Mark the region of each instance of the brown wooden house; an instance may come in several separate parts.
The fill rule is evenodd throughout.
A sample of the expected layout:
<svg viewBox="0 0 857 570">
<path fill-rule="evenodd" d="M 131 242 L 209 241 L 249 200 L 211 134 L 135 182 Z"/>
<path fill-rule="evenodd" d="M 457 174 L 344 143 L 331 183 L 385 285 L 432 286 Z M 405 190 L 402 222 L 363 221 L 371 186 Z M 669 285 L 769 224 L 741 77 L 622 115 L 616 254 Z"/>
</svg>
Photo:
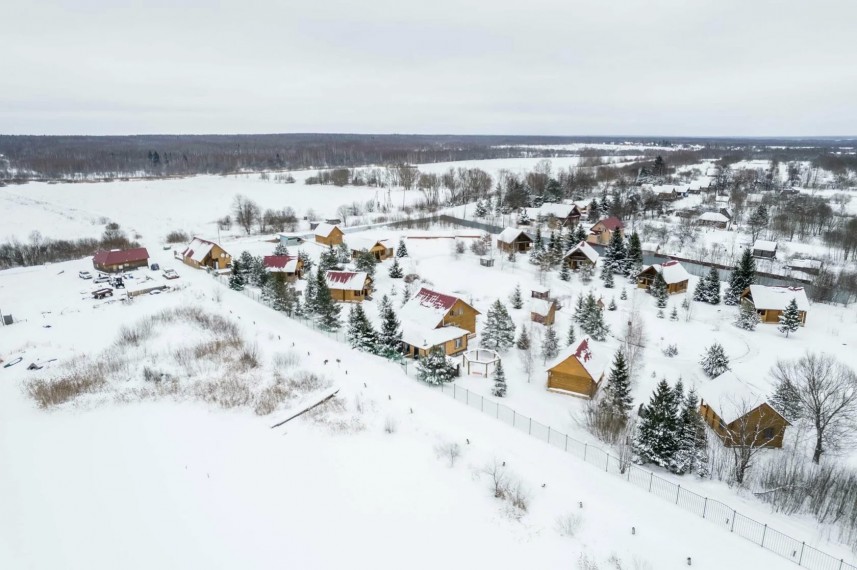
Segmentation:
<svg viewBox="0 0 857 570">
<path fill-rule="evenodd" d="M 370 297 L 372 290 L 372 278 L 365 272 L 340 271 L 328 270 L 326 273 L 326 279 L 333 300 L 343 302 L 352 302 L 359 303 Z"/>
<path fill-rule="evenodd" d="M 217 243 L 195 236 L 188 246 L 184 249 L 180 255 L 184 263 L 195 268 L 208 268 L 218 270 L 226 269 L 232 263 L 232 257 Z"/>
<path fill-rule="evenodd" d="M 575 228 L 580 221 L 582 215 L 580 210 L 577 205 L 573 204 L 553 203 L 544 203 L 538 210 L 538 217 L 547 220 L 548 226 L 552 228 L 563 227 Z"/>
<path fill-rule="evenodd" d="M 148 266 L 149 255 L 145 247 L 123 250 L 99 251 L 93 257 L 93 265 L 95 269 L 105 272 L 118 272 L 130 269 Z"/>
<path fill-rule="evenodd" d="M 555 323 L 556 309 L 556 304 L 553 300 L 535 299 L 536 298 L 530 300 L 530 309 L 531 321 L 542 324 L 546 326 L 551 326 Z"/>
<path fill-rule="evenodd" d="M 343 241 L 344 232 L 336 225 L 331 224 L 324 222 L 326 223 L 319 223 L 314 230 L 315 241 L 324 245 L 333 246 L 341 244 Z"/>
<path fill-rule="evenodd" d="M 302 277 L 303 261 L 296 256 L 280 255 L 263 256 L 263 264 L 266 270 L 274 276 L 282 279 L 287 282 L 293 282 Z"/>
<path fill-rule="evenodd" d="M 508 252 L 512 251 L 519 252 L 526 252 L 532 246 L 533 240 L 527 233 L 520 229 L 516 228 L 506 228 L 497 236 L 497 246 L 501 251 Z"/>
<path fill-rule="evenodd" d="M 752 285 L 742 293 L 741 300 L 742 305 L 748 306 L 755 310 L 764 324 L 779 324 L 779 318 L 792 299 L 796 300 L 801 326 L 805 325 L 809 304 L 805 290 L 801 287 L 774 287 L 759 285 Z"/>
<path fill-rule="evenodd" d="M 689 280 L 689 274 L 678 261 L 671 260 L 663 263 L 649 266 L 645 268 L 638 274 L 637 281 L 638 288 L 649 289 L 653 283 L 658 273 L 662 276 L 667 285 L 668 294 L 675 294 L 687 292 Z"/>
<path fill-rule="evenodd" d="M 624 238 L 624 225 L 620 219 L 616 217 L 607 217 L 595 223 L 590 230 L 590 234 L 587 238 L 588 243 L 593 244 L 606 245 L 610 243 L 613 234 L 617 232 Z"/>
<path fill-rule="evenodd" d="M 455 326 L 449 326 L 437 328 L 428 328 L 403 318 L 401 323 L 403 351 L 407 357 L 419 359 L 427 356 L 431 350 L 437 347 L 442 348 L 447 356 L 453 356 L 467 350 L 470 332 L 466 330 Z"/>
<path fill-rule="evenodd" d="M 472 334 L 476 333 L 476 316 L 481 313 L 459 297 L 434 291 L 424 287 L 403 306 L 399 314 L 400 318 L 409 320 L 428 328 L 438 328 L 448 326 L 455 326 L 465 330 Z"/>
<path fill-rule="evenodd" d="M 382 261 L 394 256 L 394 248 L 389 245 L 389 240 L 385 239 L 373 239 L 360 236 L 349 237 L 348 244 L 351 251 L 352 258 L 356 258 L 361 251 L 367 251 L 373 255 L 377 261 Z"/>
<path fill-rule="evenodd" d="M 592 341 L 587 337 L 563 350 L 556 358 L 547 365 L 547 388 L 552 391 L 565 393 L 589 399 L 593 397 L 605 375 L 605 361 L 601 358 L 596 358 L 591 348 Z"/>
<path fill-rule="evenodd" d="M 593 267 L 596 265 L 600 256 L 591 245 L 582 240 L 581 242 L 573 247 L 564 255 L 563 260 L 572 270 L 577 270 L 586 265 Z"/>
</svg>

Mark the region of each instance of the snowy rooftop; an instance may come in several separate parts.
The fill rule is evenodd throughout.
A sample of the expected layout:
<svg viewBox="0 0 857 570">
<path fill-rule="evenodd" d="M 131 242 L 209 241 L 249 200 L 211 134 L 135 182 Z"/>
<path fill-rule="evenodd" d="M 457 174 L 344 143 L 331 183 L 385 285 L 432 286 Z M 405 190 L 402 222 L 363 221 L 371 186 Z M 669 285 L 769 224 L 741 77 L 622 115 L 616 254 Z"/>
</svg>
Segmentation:
<svg viewBox="0 0 857 570">
<path fill-rule="evenodd" d="M 497 237 L 498 241 L 510 244 L 515 242 L 522 234 L 526 236 L 525 232 L 518 228 L 514 228 L 510 227 L 504 229 Z"/>
<path fill-rule="evenodd" d="M 694 386 L 701 399 L 717 412 L 721 419 L 728 424 L 768 400 L 768 396 L 771 386 L 764 382 L 755 382 L 745 377 L 740 377 L 731 369 L 712 379 L 706 378 L 700 381 Z"/>
<path fill-rule="evenodd" d="M 451 326 L 437 328 L 427 327 L 406 319 L 401 319 L 402 335 L 402 341 L 417 348 L 428 349 L 458 338 L 461 338 L 468 335 L 469 331 L 457 327 Z"/>
<path fill-rule="evenodd" d="M 339 227 L 336 225 L 323 222 L 317 225 L 314 231 L 314 235 L 318 236 L 325 237 L 329 236 L 334 229 Z"/>
<path fill-rule="evenodd" d="M 604 226 L 611 231 L 615 231 L 617 229 L 625 227 L 623 223 L 618 217 L 611 216 L 606 218 L 601 219 L 598 223 L 602 224 Z"/>
<path fill-rule="evenodd" d="M 756 309 L 769 310 L 784 310 L 791 300 L 795 298 L 799 310 L 804 311 L 809 311 L 809 304 L 805 290 L 801 287 L 777 287 L 758 285 L 750 285 L 750 294 Z"/>
<path fill-rule="evenodd" d="M 544 317 L 549 314 L 551 309 L 554 305 L 553 301 L 546 300 L 534 298 L 530 300 L 530 312 Z"/>
<path fill-rule="evenodd" d="M 326 273 L 326 278 L 330 289 L 360 291 L 364 288 L 367 278 L 367 272 L 361 272 L 337 271 L 328 270 Z"/>
<path fill-rule="evenodd" d="M 294 273 L 297 269 L 298 256 L 274 255 L 271 256 L 264 256 L 263 261 L 264 267 L 270 272 L 275 272 Z"/>
<path fill-rule="evenodd" d="M 559 354 L 555 359 L 547 363 L 546 368 L 551 369 L 568 359 L 573 358 L 577 359 L 590 375 L 593 379 L 597 381 L 607 368 L 608 360 L 602 355 L 597 355 L 592 349 L 593 341 L 588 337 L 584 337 L 579 343 L 570 345 L 562 351 Z"/>
<path fill-rule="evenodd" d="M 701 221 L 720 222 L 727 223 L 730 219 L 721 213 L 717 212 L 705 212 L 697 218 Z"/>
<path fill-rule="evenodd" d="M 677 261 L 673 260 L 651 266 L 656 272 L 660 273 L 667 284 L 676 284 L 688 280 L 690 276 L 681 264 Z"/>
<path fill-rule="evenodd" d="M 818 260 L 810 259 L 795 259 L 788 262 L 788 266 L 792 268 L 801 269 L 818 269 L 822 267 L 822 262 Z"/>
<path fill-rule="evenodd" d="M 145 247 L 123 250 L 98 251 L 93 257 L 93 263 L 111 265 L 120 264 L 138 261 L 148 261 L 149 255 Z"/>
<path fill-rule="evenodd" d="M 433 328 L 438 326 L 444 317 L 458 299 L 458 297 L 434 291 L 424 287 L 402 307 L 399 315 L 404 320 L 408 320 L 423 327 Z"/>
<path fill-rule="evenodd" d="M 213 242 L 195 236 L 182 253 L 182 257 L 188 257 L 197 263 L 201 263 L 215 245 Z"/>
<path fill-rule="evenodd" d="M 551 203 L 544 203 L 538 210 L 542 216 L 547 216 L 552 215 L 558 218 L 566 218 L 575 213 L 576 206 L 573 204 Z"/>
<path fill-rule="evenodd" d="M 777 247 L 777 243 L 774 241 L 760 240 L 756 240 L 753 246 L 753 250 L 770 251 L 776 251 Z"/>
<path fill-rule="evenodd" d="M 377 245 L 380 245 L 385 248 L 391 248 L 390 240 L 386 238 L 375 238 L 367 236 L 360 236 L 352 235 L 348 237 L 347 241 L 349 248 L 356 251 L 365 250 L 370 250 Z"/>
<path fill-rule="evenodd" d="M 565 254 L 564 258 L 568 256 L 577 251 L 579 251 L 585 255 L 588 259 L 594 263 L 596 263 L 599 258 L 599 255 L 591 245 L 584 241 L 582 241 L 572 248 Z"/>
</svg>

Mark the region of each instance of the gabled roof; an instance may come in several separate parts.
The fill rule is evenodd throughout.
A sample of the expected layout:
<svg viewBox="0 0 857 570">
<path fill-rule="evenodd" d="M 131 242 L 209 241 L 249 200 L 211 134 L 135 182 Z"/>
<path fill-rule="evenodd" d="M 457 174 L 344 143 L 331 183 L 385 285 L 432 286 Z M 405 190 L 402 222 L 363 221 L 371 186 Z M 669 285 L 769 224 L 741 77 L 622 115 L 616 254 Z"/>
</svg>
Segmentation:
<svg viewBox="0 0 857 570">
<path fill-rule="evenodd" d="M 592 263 L 596 263 L 600 256 L 591 245 L 584 241 L 582 241 L 576 245 L 569 250 L 563 257 L 564 259 L 568 257 L 573 253 L 578 251 L 584 254 Z"/>
<path fill-rule="evenodd" d="M 724 223 L 728 223 L 730 219 L 721 213 L 717 212 L 706 212 L 702 214 L 697 218 L 701 221 L 717 222 Z"/>
<path fill-rule="evenodd" d="M 612 216 L 603 219 L 599 221 L 596 225 L 601 224 L 611 231 L 614 231 L 621 228 L 624 228 L 624 225 L 620 219 L 616 217 Z"/>
<path fill-rule="evenodd" d="M 424 327 L 437 327 L 455 303 L 460 300 L 464 303 L 471 306 L 456 296 L 442 293 L 424 287 L 403 306 L 399 313 L 400 319 L 410 321 Z"/>
<path fill-rule="evenodd" d="M 528 241 L 532 241 L 528 234 L 526 234 L 522 229 L 509 227 L 504 229 L 498 236 L 497 238 L 499 242 L 510 244 L 515 242 L 519 240 L 522 236 Z"/>
<path fill-rule="evenodd" d="M 672 260 L 663 263 L 649 266 L 644 269 L 643 272 L 653 269 L 656 272 L 661 274 L 664 280 L 668 285 L 683 282 L 688 280 L 690 276 L 684 268 L 678 261 Z"/>
<path fill-rule="evenodd" d="M 551 310 L 555 305 L 553 301 L 546 300 L 542 299 L 532 298 L 530 300 L 530 312 L 545 317 L 549 315 Z"/>
<path fill-rule="evenodd" d="M 573 215 L 580 215 L 580 211 L 575 204 L 551 203 L 543 203 L 539 209 L 539 213 L 544 216 L 552 215 L 557 218 L 566 218 Z"/>
<path fill-rule="evenodd" d="M 776 251 L 777 247 L 777 242 L 773 241 L 761 240 L 756 240 L 753 245 L 753 250 L 770 251 Z"/>
<path fill-rule="evenodd" d="M 606 369 L 606 362 L 603 357 L 596 356 L 592 349 L 592 340 L 588 337 L 584 337 L 577 345 L 573 344 L 564 349 L 557 357 L 547 364 L 546 368 L 550 370 L 556 367 L 570 358 L 576 359 L 584 368 L 589 374 L 593 380 L 597 382 Z"/>
<path fill-rule="evenodd" d="M 269 256 L 264 256 L 263 260 L 263 264 L 266 269 L 271 272 L 276 272 L 293 273 L 297 270 L 298 256 L 274 255 Z"/>
<path fill-rule="evenodd" d="M 795 298 L 799 311 L 809 311 L 809 303 L 804 288 L 800 287 L 769 286 L 757 285 L 751 285 L 749 288 L 749 293 L 754 305 L 757 310 L 784 310 L 791 300 Z"/>
<path fill-rule="evenodd" d="M 339 229 L 340 233 L 342 230 L 337 225 L 324 222 L 317 225 L 314 231 L 314 235 L 322 237 L 328 237 L 335 229 Z"/>
<path fill-rule="evenodd" d="M 454 326 L 450 326 L 437 328 L 421 326 L 417 323 L 407 320 L 401 320 L 402 341 L 417 348 L 427 350 L 443 343 L 469 335 L 469 331 Z"/>
<path fill-rule="evenodd" d="M 143 247 L 125 250 L 98 251 L 93 257 L 93 262 L 100 265 L 112 265 L 123 264 L 138 261 L 147 261 L 149 257 L 147 249 Z"/>
<path fill-rule="evenodd" d="M 200 264 L 217 244 L 211 241 L 198 237 L 194 237 L 190 243 L 182 253 L 182 257 L 187 257 Z"/>
<path fill-rule="evenodd" d="M 363 291 L 368 276 L 366 272 L 360 272 L 338 271 L 329 270 L 325 272 L 329 289 L 357 291 Z"/>
<path fill-rule="evenodd" d="M 768 404 L 778 416 L 791 425 L 768 401 L 766 392 L 770 387 L 739 377 L 733 370 L 728 370 L 715 378 L 702 380 L 694 386 L 702 401 L 710 406 L 725 423 L 729 424 L 763 404 Z"/>
<path fill-rule="evenodd" d="M 377 245 L 380 245 L 386 249 L 392 247 L 389 242 L 391 241 L 386 238 L 382 238 L 378 239 L 365 236 L 357 236 L 349 235 L 348 242 L 349 248 L 354 251 L 370 250 Z"/>
</svg>

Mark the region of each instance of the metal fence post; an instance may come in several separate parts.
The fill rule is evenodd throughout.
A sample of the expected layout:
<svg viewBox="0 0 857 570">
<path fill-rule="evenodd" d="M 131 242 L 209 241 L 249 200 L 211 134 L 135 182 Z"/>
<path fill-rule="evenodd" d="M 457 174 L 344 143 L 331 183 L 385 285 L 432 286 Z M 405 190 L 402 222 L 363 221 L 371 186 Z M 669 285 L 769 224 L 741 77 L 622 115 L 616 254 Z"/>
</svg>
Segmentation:
<svg viewBox="0 0 857 570">
<path fill-rule="evenodd" d="M 803 551 L 804 553 L 805 542 L 802 542 L 799 559 L 798 564 L 801 565 L 802 561 Z"/>
<path fill-rule="evenodd" d="M 513 408 L 513 424 L 511 425 L 515 426 L 516 422 L 516 412 Z"/>
<path fill-rule="evenodd" d="M 584 451 L 583 460 L 586 461 L 587 454 L 588 444 L 585 443 L 584 446 Z"/>
<path fill-rule="evenodd" d="M 532 418 L 529 418 L 528 435 L 531 435 L 532 422 Z"/>
<path fill-rule="evenodd" d="M 767 524 L 766 522 L 763 529 L 763 533 L 760 546 L 764 548 L 764 544 L 767 528 Z"/>
<path fill-rule="evenodd" d="M 731 524 L 730 532 L 734 532 L 735 520 L 737 512 L 737 511 L 733 509 L 732 526 Z"/>
<path fill-rule="evenodd" d="M 568 439 L 569 439 L 567 435 L 565 437 L 565 450 L 567 453 L 568 449 Z"/>
<path fill-rule="evenodd" d="M 548 431 L 547 442 L 550 443 L 551 429 L 550 425 L 549 427 L 548 425 Z"/>
<path fill-rule="evenodd" d="M 680 493 L 681 488 L 680 485 L 677 485 L 677 493 L 676 504 L 678 504 Z"/>
<path fill-rule="evenodd" d="M 496 419 L 499 419 L 499 404 L 500 406 L 499 402 L 496 406 L 496 416 L 495 414 Z"/>
<path fill-rule="evenodd" d="M 706 497 L 704 497 L 704 506 L 702 515 L 702 519 L 706 517 L 707 508 L 707 504 L 708 498 Z"/>
<path fill-rule="evenodd" d="M 650 472 L 650 483 L 648 491 L 650 494 L 652 490 L 653 476 L 653 472 Z"/>
<path fill-rule="evenodd" d="M 480 396 L 481 400 L 480 405 L 480 411 L 484 413 L 484 396 Z"/>
<path fill-rule="evenodd" d="M 469 395 L 470 391 L 466 389 L 465 388 L 466 394 L 466 404 L 469 405 Z"/>
</svg>

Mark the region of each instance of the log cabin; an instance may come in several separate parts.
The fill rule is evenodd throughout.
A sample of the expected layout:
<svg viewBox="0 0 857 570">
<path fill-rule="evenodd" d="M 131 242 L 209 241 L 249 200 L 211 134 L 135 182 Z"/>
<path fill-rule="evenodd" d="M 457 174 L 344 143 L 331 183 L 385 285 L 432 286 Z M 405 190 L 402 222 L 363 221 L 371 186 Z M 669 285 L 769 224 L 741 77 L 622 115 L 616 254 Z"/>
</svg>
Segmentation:
<svg viewBox="0 0 857 570">
<path fill-rule="evenodd" d="M 385 238 L 379 239 L 368 238 L 363 236 L 355 236 L 349 238 L 348 245 L 351 251 L 352 258 L 356 258 L 361 251 L 367 251 L 373 255 L 377 261 L 382 261 L 394 256 L 394 249 L 389 243 L 390 240 Z"/>
<path fill-rule="evenodd" d="M 593 267 L 596 265 L 600 256 L 591 245 L 582 240 L 567 252 L 563 258 L 563 262 L 567 264 L 570 269 L 574 270 L 578 270 L 586 265 Z"/>
<path fill-rule="evenodd" d="M 343 239 L 344 233 L 338 225 L 329 224 L 325 222 L 326 223 L 319 223 L 314 229 L 315 242 L 330 246 L 340 245 L 344 240 Z"/>
<path fill-rule="evenodd" d="M 648 290 L 652 285 L 657 274 L 661 274 L 667 285 L 668 294 L 675 294 L 687 292 L 690 275 L 678 261 L 671 260 L 660 264 L 648 266 L 641 271 L 637 278 L 637 287 Z"/>
<path fill-rule="evenodd" d="M 542 324 L 546 326 L 551 326 L 555 323 L 556 309 L 556 303 L 552 300 L 537 299 L 535 298 L 530 300 L 530 311 L 531 321 Z"/>
<path fill-rule="evenodd" d="M 719 212 L 706 212 L 697 217 L 697 224 L 701 226 L 711 227 L 719 229 L 727 229 L 730 221 L 725 215 Z"/>
<path fill-rule="evenodd" d="M 777 244 L 775 241 L 761 240 L 756 240 L 752 247 L 752 255 L 755 257 L 771 259 L 776 258 Z"/>
<path fill-rule="evenodd" d="M 512 251 L 519 252 L 525 252 L 529 250 L 533 243 L 533 239 L 527 233 L 520 229 L 516 228 L 506 228 L 497 236 L 497 248 L 507 253 Z"/>
<path fill-rule="evenodd" d="M 399 314 L 402 320 L 408 320 L 427 328 L 438 328 L 448 326 L 455 326 L 468 331 L 471 335 L 476 333 L 476 317 L 480 312 L 457 296 L 442 293 L 423 287 L 418 293 L 403 306 Z"/>
<path fill-rule="evenodd" d="M 123 250 L 99 251 L 93 257 L 93 265 L 96 270 L 107 272 L 120 272 L 125 270 L 148 266 L 149 255 L 145 247 Z"/>
<path fill-rule="evenodd" d="M 365 272 L 340 271 L 328 270 L 325 275 L 332 299 L 336 301 L 360 303 L 371 296 L 372 288 L 372 278 Z"/>
<path fill-rule="evenodd" d="M 614 233 L 618 232 L 621 237 L 624 237 L 624 224 L 616 217 L 607 217 L 597 222 L 591 227 L 589 236 L 587 238 L 587 242 L 591 244 L 605 245 L 609 244 Z"/>
<path fill-rule="evenodd" d="M 282 279 L 286 282 L 293 282 L 302 277 L 303 261 L 296 256 L 278 255 L 264 256 L 263 263 L 265 270 L 274 276 Z"/>
<path fill-rule="evenodd" d="M 548 221 L 548 226 L 553 229 L 559 227 L 568 227 L 573 228 L 577 226 L 581 218 L 582 214 L 577 205 L 573 204 L 551 203 L 544 203 L 538 210 L 538 217 L 542 218 Z"/>
<path fill-rule="evenodd" d="M 593 342 L 586 336 L 578 344 L 573 344 L 565 349 L 553 360 L 547 364 L 547 386 L 548 390 L 572 395 L 588 399 L 593 397 L 605 376 L 606 362 L 602 357 L 596 357 L 591 348 Z"/>
<path fill-rule="evenodd" d="M 792 299 L 796 300 L 801 327 L 805 325 L 809 304 L 804 288 L 798 287 L 751 285 L 741 294 L 741 303 L 755 310 L 763 324 L 779 324 L 779 319 L 786 307 Z"/>
<path fill-rule="evenodd" d="M 185 264 L 195 268 L 208 268 L 218 270 L 226 269 L 232 262 L 232 257 L 217 243 L 198 237 L 194 237 L 190 243 L 183 251 L 180 255 Z"/>
</svg>

